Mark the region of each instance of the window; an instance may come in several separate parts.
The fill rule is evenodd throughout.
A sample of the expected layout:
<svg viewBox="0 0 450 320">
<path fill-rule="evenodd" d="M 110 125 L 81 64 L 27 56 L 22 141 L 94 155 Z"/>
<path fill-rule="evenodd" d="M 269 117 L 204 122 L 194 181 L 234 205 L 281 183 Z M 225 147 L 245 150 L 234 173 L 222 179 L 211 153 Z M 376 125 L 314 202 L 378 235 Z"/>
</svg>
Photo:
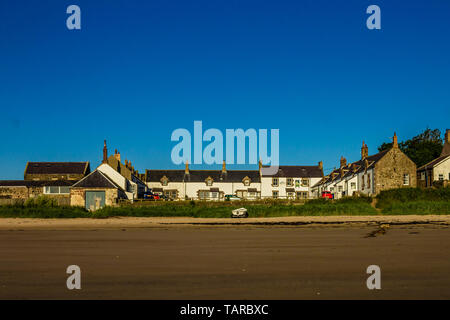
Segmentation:
<svg viewBox="0 0 450 320">
<path fill-rule="evenodd" d="M 297 192 L 297 199 L 307 199 L 308 197 L 308 192 Z"/>
<path fill-rule="evenodd" d="M 362 175 L 361 188 L 364 189 L 365 187 L 365 175 Z"/>
<path fill-rule="evenodd" d="M 211 197 L 214 198 L 218 198 L 218 192 L 211 192 Z"/>
<path fill-rule="evenodd" d="M 70 187 L 62 186 L 64 187 L 54 186 L 45 186 L 44 189 L 44 194 L 70 194 Z"/>
<path fill-rule="evenodd" d="M 330 192 L 333 192 L 334 191 L 334 187 L 330 187 Z"/>
<path fill-rule="evenodd" d="M 210 177 L 208 177 L 205 182 L 206 182 L 207 187 L 208 186 L 212 186 L 213 184 L 213 179 Z"/>
<path fill-rule="evenodd" d="M 404 174 L 403 177 L 403 185 L 410 185 L 410 183 L 409 174 Z"/>
<path fill-rule="evenodd" d="M 351 189 L 354 190 L 356 189 L 356 183 L 355 182 L 351 182 Z"/>
<path fill-rule="evenodd" d="M 278 191 L 272 191 L 272 195 L 274 199 L 277 199 L 279 194 Z"/>
<path fill-rule="evenodd" d="M 287 178 L 286 181 L 287 181 L 287 185 L 288 187 L 292 187 L 293 185 L 293 178 Z"/>
<path fill-rule="evenodd" d="M 421 180 L 424 181 L 425 179 L 425 172 L 421 172 Z"/>
<path fill-rule="evenodd" d="M 248 178 L 244 178 L 244 182 L 243 180 L 244 186 L 249 186 L 250 184 L 250 179 Z"/>
<path fill-rule="evenodd" d="M 444 179 L 444 175 L 443 174 L 439 174 L 439 178 L 438 176 L 439 181 L 443 181 Z"/>
<path fill-rule="evenodd" d="M 338 192 L 342 192 L 343 191 L 343 187 L 342 186 L 338 186 Z"/>
<path fill-rule="evenodd" d="M 294 199 L 294 192 L 287 192 L 287 198 L 290 199 Z"/>
<path fill-rule="evenodd" d="M 277 187 L 278 187 L 279 183 L 279 182 L 278 178 L 272 178 L 272 186 Z"/>
<path fill-rule="evenodd" d="M 309 179 L 305 178 L 304 177 L 301 181 L 301 186 L 304 187 L 308 187 L 309 185 Z"/>
<path fill-rule="evenodd" d="M 202 199 L 207 199 L 209 196 L 209 192 L 207 191 L 199 191 L 199 198 Z"/>
<path fill-rule="evenodd" d="M 370 173 L 369 175 L 368 173 L 367 178 L 367 188 L 370 189 L 371 185 Z"/>
</svg>

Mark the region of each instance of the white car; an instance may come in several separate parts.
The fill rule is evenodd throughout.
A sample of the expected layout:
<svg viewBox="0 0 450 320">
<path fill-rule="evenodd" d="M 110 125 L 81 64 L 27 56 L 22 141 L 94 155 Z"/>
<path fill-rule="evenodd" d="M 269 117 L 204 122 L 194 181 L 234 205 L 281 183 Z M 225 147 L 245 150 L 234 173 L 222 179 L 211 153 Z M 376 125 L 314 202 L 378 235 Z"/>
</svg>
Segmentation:
<svg viewBox="0 0 450 320">
<path fill-rule="evenodd" d="M 247 209 L 243 208 L 239 208 L 239 209 L 232 210 L 231 218 L 246 218 L 248 217 L 248 213 Z"/>
<path fill-rule="evenodd" d="M 238 201 L 242 200 L 241 198 L 235 195 L 225 195 L 225 199 L 228 201 Z"/>
</svg>

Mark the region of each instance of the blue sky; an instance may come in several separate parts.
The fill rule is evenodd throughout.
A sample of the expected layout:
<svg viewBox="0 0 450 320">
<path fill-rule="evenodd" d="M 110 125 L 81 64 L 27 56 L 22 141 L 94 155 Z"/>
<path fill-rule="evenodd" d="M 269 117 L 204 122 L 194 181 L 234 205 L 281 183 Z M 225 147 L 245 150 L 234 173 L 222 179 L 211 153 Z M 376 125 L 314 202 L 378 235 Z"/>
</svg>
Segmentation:
<svg viewBox="0 0 450 320">
<path fill-rule="evenodd" d="M 26 161 L 90 161 L 93 168 L 101 162 L 103 142 L 106 138 L 111 152 L 116 149 L 138 169 L 177 168 L 171 163 L 170 154 L 175 143 L 170 141 L 171 132 L 179 127 L 193 130 L 193 120 L 201 120 L 205 128 L 280 129 L 280 163 L 310 165 L 322 160 L 326 170 L 338 165 L 341 154 L 350 161 L 358 159 L 362 140 L 368 144 L 370 153 L 375 153 L 377 145 L 389 140 L 395 130 L 400 140 L 410 138 L 427 127 L 444 129 L 450 126 L 450 19 L 450 2 L 442 0 L 414 1 L 373 1 L 199 0 L 103 1 L 94 0 L 16 1 L 0 1 L 0 102 L 1 112 L 0 179 L 22 179 Z M 66 27 L 66 7 L 72 4 L 80 5 L 82 30 L 69 31 Z M 366 29 L 366 8 L 372 3 L 381 7 L 382 30 Z"/>
</svg>

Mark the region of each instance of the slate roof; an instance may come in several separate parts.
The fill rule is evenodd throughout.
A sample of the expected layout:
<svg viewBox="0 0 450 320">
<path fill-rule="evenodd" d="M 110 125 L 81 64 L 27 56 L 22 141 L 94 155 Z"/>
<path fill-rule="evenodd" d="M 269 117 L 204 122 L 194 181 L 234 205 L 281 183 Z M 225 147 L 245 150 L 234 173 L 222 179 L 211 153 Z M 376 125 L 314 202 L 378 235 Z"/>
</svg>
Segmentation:
<svg viewBox="0 0 450 320">
<path fill-rule="evenodd" d="M 190 170 L 189 174 L 185 174 L 185 170 L 146 170 L 146 182 L 160 182 L 163 177 L 166 176 L 169 182 L 204 182 L 208 177 L 212 178 L 214 182 L 241 182 L 246 176 L 250 178 L 252 183 L 256 182 L 260 182 L 260 178 L 259 171 L 255 170 L 229 170 L 224 173 L 220 170 Z"/>
<path fill-rule="evenodd" d="M 291 178 L 297 177 L 306 178 L 319 177 L 323 177 L 323 170 L 318 166 L 290 166 L 282 165 L 284 166 L 279 166 L 278 172 L 274 175 L 263 175 L 263 177 L 293 177 Z M 268 168 L 268 166 L 264 166 L 264 168 Z"/>
<path fill-rule="evenodd" d="M 450 157 L 450 155 L 443 155 L 433 160 L 417 169 L 419 171 L 427 169 L 432 168 L 436 165 L 438 164 L 442 161 L 449 157 Z"/>
<path fill-rule="evenodd" d="M 105 188 L 122 189 L 103 173 L 98 170 L 95 170 L 87 176 L 76 183 L 71 187 L 76 188 Z"/>
<path fill-rule="evenodd" d="M 90 167 L 89 162 L 28 162 L 26 167 L 25 174 L 88 174 L 90 171 Z"/>
<path fill-rule="evenodd" d="M 43 181 L 21 180 L 0 180 L 0 187 L 34 187 L 55 186 L 71 186 L 75 183 L 78 181 L 55 180 L 49 181 Z"/>
<path fill-rule="evenodd" d="M 335 169 L 327 175 L 320 181 L 313 186 L 314 187 L 322 184 L 331 182 L 335 180 L 338 180 L 342 178 L 346 178 L 352 176 L 365 170 L 366 169 L 365 165 L 366 159 L 368 164 L 367 169 L 373 168 L 378 161 L 382 159 L 384 155 L 390 151 L 389 149 L 367 157 L 367 158 L 359 160 L 355 162 L 348 164 L 342 168 L 344 170 L 344 174 L 345 175 L 341 176 L 341 168 Z"/>
</svg>

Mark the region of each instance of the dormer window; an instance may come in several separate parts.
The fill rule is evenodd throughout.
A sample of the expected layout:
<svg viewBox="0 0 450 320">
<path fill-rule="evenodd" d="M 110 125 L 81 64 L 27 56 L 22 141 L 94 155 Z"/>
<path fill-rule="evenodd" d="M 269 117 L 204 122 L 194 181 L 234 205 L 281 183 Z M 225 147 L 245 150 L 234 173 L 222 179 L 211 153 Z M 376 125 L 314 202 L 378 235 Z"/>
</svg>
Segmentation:
<svg viewBox="0 0 450 320">
<path fill-rule="evenodd" d="M 206 185 L 208 186 L 212 186 L 213 184 L 213 179 L 209 176 L 205 181 Z"/>
<path fill-rule="evenodd" d="M 251 182 L 251 180 L 247 175 L 243 180 L 244 187 L 245 186 L 250 186 Z"/>
<path fill-rule="evenodd" d="M 163 176 L 160 181 L 161 181 L 162 186 L 167 186 L 169 181 L 167 177 L 165 176 Z"/>
</svg>

